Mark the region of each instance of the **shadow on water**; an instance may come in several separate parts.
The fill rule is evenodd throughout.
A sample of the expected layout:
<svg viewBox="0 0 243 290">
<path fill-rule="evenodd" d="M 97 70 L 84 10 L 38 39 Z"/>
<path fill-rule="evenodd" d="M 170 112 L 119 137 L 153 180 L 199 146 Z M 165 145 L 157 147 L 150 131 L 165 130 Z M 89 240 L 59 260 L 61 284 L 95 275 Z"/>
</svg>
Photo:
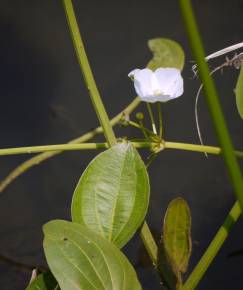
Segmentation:
<svg viewBox="0 0 243 290">
<path fill-rule="evenodd" d="M 28 42 L 24 42 L 24 38 L 20 37 L 13 22 L 2 22 L 0 25 L 0 34 L 4 40 L 1 44 L 0 49 L 1 69 L 0 73 L 1 85 L 0 129 L 7 137 L 1 139 L 1 146 L 7 146 L 11 142 L 18 140 L 17 145 L 28 144 L 37 138 L 43 133 L 47 126 L 48 105 L 53 97 L 53 86 L 57 80 L 58 72 L 56 68 L 52 65 L 52 61 L 48 56 L 38 52 L 32 44 Z"/>
</svg>

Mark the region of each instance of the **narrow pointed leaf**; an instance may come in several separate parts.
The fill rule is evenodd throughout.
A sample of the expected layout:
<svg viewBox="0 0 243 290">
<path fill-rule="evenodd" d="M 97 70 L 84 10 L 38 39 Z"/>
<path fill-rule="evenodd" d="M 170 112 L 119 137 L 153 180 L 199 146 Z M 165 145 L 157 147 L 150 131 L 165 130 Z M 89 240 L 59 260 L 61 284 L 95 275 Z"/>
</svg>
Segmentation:
<svg viewBox="0 0 243 290">
<path fill-rule="evenodd" d="M 160 67 L 173 67 L 182 70 L 184 66 L 185 58 L 184 52 L 180 45 L 176 42 L 172 40 L 164 38 L 156 38 L 148 41 L 148 45 L 153 54 L 153 59 L 149 62 L 147 67 L 153 70 L 155 70 Z"/>
<path fill-rule="evenodd" d="M 35 280 L 25 289 L 28 290 L 60 290 L 60 289 L 57 282 L 53 276 L 50 272 L 46 272 L 37 276 Z"/>
<path fill-rule="evenodd" d="M 123 143 L 112 147 L 98 155 L 88 166 L 79 181 L 74 193 L 72 203 L 72 217 L 73 221 L 84 225 L 108 240 L 112 242 L 119 247 L 125 245 L 131 238 L 143 221 L 147 211 L 149 199 L 149 181 L 146 169 L 144 164 L 135 148 L 129 143 Z"/>
<path fill-rule="evenodd" d="M 189 207 L 184 199 L 180 198 L 176 198 L 170 202 L 165 215 L 163 229 L 163 247 L 167 258 L 171 266 L 174 270 L 175 274 L 178 272 L 185 273 L 187 269 L 189 260 L 191 253 L 191 218 L 190 211 Z"/>
<path fill-rule="evenodd" d="M 236 86 L 235 90 L 236 98 L 236 104 L 238 112 L 241 118 L 243 119 L 243 67 L 241 66 L 240 72 L 238 77 Z"/>
<path fill-rule="evenodd" d="M 115 290 L 142 290 L 137 278 L 136 273 L 132 266 L 120 250 L 113 244 L 82 225 L 60 220 L 56 220 L 48 223 L 44 226 L 44 249 L 49 267 L 59 284 L 62 290 Z"/>
</svg>

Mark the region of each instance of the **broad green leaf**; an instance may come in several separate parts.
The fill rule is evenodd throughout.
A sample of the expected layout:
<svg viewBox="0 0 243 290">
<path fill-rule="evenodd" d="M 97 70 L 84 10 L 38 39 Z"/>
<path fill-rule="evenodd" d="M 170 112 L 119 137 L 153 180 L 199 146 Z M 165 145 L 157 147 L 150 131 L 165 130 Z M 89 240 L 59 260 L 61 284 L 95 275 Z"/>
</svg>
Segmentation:
<svg viewBox="0 0 243 290">
<path fill-rule="evenodd" d="M 46 272 L 37 276 L 35 280 L 25 289 L 28 290 L 60 290 L 60 289 L 57 282 L 53 276 L 50 272 Z"/>
<path fill-rule="evenodd" d="M 240 73 L 238 77 L 236 86 L 235 90 L 236 98 L 236 103 L 237 109 L 241 118 L 243 119 L 243 68 L 241 65 Z"/>
<path fill-rule="evenodd" d="M 91 230 L 82 225 L 60 220 L 55 220 L 44 225 L 44 249 L 48 264 L 54 276 L 58 282 L 62 290 L 114 290 L 142 290 L 134 269 L 122 252 L 114 245 Z"/>
<path fill-rule="evenodd" d="M 98 155 L 88 166 L 79 181 L 74 193 L 72 203 L 72 217 L 73 221 L 84 225 L 113 243 L 120 248 L 128 242 L 141 224 L 147 211 L 149 199 L 149 181 L 146 169 L 144 164 L 135 148 L 129 143 L 123 143 L 114 146 Z"/>
<path fill-rule="evenodd" d="M 155 70 L 160 67 L 173 67 L 182 70 L 184 66 L 185 57 L 184 52 L 181 46 L 176 42 L 172 40 L 164 38 L 156 38 L 148 41 L 148 44 L 149 48 L 153 54 L 153 56 L 152 60 L 148 63 L 147 67 L 153 70 Z"/>
<path fill-rule="evenodd" d="M 189 260 L 191 253 L 191 219 L 190 210 L 188 205 L 184 199 L 180 198 L 176 198 L 170 202 L 165 215 L 163 229 L 163 245 L 166 256 L 173 269 L 175 274 L 178 272 L 185 273 L 187 269 Z"/>
</svg>

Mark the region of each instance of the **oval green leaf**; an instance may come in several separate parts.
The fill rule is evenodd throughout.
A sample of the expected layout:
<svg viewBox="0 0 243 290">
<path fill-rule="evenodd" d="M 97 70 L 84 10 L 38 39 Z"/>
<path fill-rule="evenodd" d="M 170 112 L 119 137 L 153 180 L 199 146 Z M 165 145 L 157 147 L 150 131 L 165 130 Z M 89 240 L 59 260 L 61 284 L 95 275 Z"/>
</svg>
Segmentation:
<svg viewBox="0 0 243 290">
<path fill-rule="evenodd" d="M 57 282 L 53 276 L 50 272 L 46 272 L 37 276 L 35 280 L 25 289 L 28 290 L 60 290 L 60 289 Z"/>
<path fill-rule="evenodd" d="M 72 203 L 72 217 L 73 221 L 84 225 L 113 243 L 120 248 L 128 242 L 134 234 L 143 221 L 147 211 L 149 199 L 149 181 L 146 168 L 136 149 L 129 143 L 123 143 L 114 146 L 98 155 L 88 166 L 81 177 L 74 192 Z"/>
<path fill-rule="evenodd" d="M 55 220 L 44 225 L 44 249 L 48 264 L 52 273 L 58 282 L 62 290 L 79 290 L 83 289 L 88 290 L 132 290 L 142 290 L 134 269 L 122 252 L 113 244 L 82 225 L 60 220 Z"/>
<path fill-rule="evenodd" d="M 238 77 L 236 86 L 235 90 L 236 98 L 236 104 L 238 112 L 241 118 L 243 119 L 243 67 L 241 66 L 240 72 Z"/>
<path fill-rule="evenodd" d="M 156 38 L 148 41 L 148 44 L 149 48 L 153 54 L 153 56 L 152 60 L 148 63 L 147 67 L 153 70 L 155 70 L 160 67 L 172 67 L 180 69 L 182 72 L 183 66 L 184 68 L 185 57 L 184 52 L 181 46 L 175 41 L 165 38 Z"/>
<path fill-rule="evenodd" d="M 176 198 L 170 202 L 165 215 L 163 229 L 163 245 L 165 254 L 175 274 L 178 275 L 178 271 L 182 273 L 185 273 L 187 269 L 189 260 L 191 253 L 191 216 L 189 207 L 185 200 L 181 198 Z"/>
</svg>

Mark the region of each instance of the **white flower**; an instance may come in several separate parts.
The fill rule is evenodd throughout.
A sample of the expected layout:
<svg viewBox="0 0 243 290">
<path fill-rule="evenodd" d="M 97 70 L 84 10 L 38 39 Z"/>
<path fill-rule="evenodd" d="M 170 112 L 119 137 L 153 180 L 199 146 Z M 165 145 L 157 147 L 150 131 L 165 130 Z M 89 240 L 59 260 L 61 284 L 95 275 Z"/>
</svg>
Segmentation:
<svg viewBox="0 0 243 290">
<path fill-rule="evenodd" d="M 167 101 L 178 97 L 183 94 L 183 79 L 181 75 L 180 70 L 175 68 L 159 68 L 154 71 L 147 69 L 136 69 L 130 72 L 128 76 L 133 79 L 136 92 L 142 101 L 153 103 L 158 101 L 161 102 L 167 102 Z"/>
</svg>

